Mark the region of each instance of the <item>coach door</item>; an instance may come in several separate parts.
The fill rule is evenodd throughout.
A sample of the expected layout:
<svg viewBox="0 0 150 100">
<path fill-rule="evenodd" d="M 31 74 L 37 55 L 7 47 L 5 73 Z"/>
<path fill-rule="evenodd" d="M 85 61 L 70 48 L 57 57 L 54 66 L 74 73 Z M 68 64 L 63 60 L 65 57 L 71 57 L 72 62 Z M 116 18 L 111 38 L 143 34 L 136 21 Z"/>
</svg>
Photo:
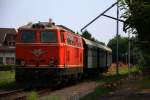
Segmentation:
<svg viewBox="0 0 150 100">
<path fill-rule="evenodd" d="M 87 66 L 88 68 L 92 68 L 93 67 L 92 64 L 92 60 L 93 62 L 92 57 L 92 47 L 88 46 L 87 50 L 88 48 L 88 55 L 87 59 L 88 57 Z"/>
</svg>

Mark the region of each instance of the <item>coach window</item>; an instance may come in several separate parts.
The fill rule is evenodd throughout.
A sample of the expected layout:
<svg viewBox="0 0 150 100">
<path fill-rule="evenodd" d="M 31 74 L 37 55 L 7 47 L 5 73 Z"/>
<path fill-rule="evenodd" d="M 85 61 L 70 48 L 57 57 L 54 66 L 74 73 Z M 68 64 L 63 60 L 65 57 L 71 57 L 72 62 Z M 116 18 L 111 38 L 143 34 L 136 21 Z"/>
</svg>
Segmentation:
<svg viewBox="0 0 150 100">
<path fill-rule="evenodd" d="M 35 42 L 35 32 L 31 31 L 22 31 L 21 34 L 21 39 L 20 37 L 21 41 L 21 42 L 26 43 L 30 43 Z"/>
<path fill-rule="evenodd" d="M 57 36 L 56 32 L 48 31 L 43 31 L 45 32 L 41 32 L 41 42 L 46 43 L 56 43 L 57 41 Z"/>
</svg>

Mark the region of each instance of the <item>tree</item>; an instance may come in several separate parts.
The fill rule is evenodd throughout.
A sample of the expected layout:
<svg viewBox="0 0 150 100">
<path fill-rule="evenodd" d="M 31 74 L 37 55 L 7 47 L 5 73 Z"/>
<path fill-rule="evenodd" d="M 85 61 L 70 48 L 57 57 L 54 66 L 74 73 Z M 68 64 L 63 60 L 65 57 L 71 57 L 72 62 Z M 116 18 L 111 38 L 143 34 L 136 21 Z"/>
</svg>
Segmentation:
<svg viewBox="0 0 150 100">
<path fill-rule="evenodd" d="M 92 37 L 91 33 L 86 30 L 82 33 L 82 37 L 83 37 L 90 40 L 98 43 L 102 45 L 106 45 L 105 44 L 104 42 L 101 42 L 93 37 Z"/>
<path fill-rule="evenodd" d="M 92 37 L 91 33 L 90 33 L 86 30 L 82 33 L 82 37 L 87 38 L 85 39 L 90 39 L 90 41 Z"/>
<path fill-rule="evenodd" d="M 150 0 L 132 0 L 132 3 L 131 0 L 125 0 L 125 2 L 122 7 L 126 10 L 126 11 L 123 16 L 123 17 L 127 19 L 126 20 L 124 24 L 124 28 L 126 32 L 127 27 L 134 28 L 137 30 L 138 44 L 138 48 L 140 49 L 143 56 L 144 62 L 144 66 L 147 67 L 150 65 Z"/>
<path fill-rule="evenodd" d="M 118 57 L 120 62 L 127 63 L 128 53 L 128 38 L 127 37 L 123 37 L 119 35 L 118 38 L 118 44 L 119 42 L 118 46 L 119 48 Z M 138 62 L 138 58 L 140 57 L 137 56 L 138 50 L 134 44 L 134 38 L 135 40 L 134 36 L 130 41 L 131 41 L 131 63 L 133 64 L 137 64 Z M 117 42 L 117 37 L 113 37 L 115 38 L 112 38 L 109 42 L 107 46 L 111 48 L 112 50 L 112 58 L 113 62 L 116 62 L 116 52 L 117 48 L 116 47 L 117 43 L 116 40 Z"/>
<path fill-rule="evenodd" d="M 119 35 L 118 37 L 118 41 L 119 45 L 118 43 L 119 51 L 119 55 L 118 53 L 119 57 L 119 60 L 124 62 L 122 56 L 126 54 L 127 52 L 127 47 L 128 49 L 127 42 L 128 44 L 127 39 L 128 38 L 124 38 Z M 116 62 L 116 50 L 117 52 L 116 45 L 117 45 L 116 42 L 117 44 L 116 40 L 117 42 L 117 37 L 112 38 L 108 43 L 107 46 L 111 48 L 112 50 L 112 58 L 113 62 Z"/>
</svg>

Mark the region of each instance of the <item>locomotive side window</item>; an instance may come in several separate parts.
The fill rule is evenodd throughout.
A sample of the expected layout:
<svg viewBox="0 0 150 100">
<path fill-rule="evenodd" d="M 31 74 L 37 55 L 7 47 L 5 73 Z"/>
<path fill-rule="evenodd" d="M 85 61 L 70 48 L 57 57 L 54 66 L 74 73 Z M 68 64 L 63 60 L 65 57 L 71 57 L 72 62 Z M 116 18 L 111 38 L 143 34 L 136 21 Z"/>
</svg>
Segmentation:
<svg viewBox="0 0 150 100">
<path fill-rule="evenodd" d="M 64 36 L 63 32 L 60 32 L 61 38 L 61 42 L 64 43 Z"/>
<path fill-rule="evenodd" d="M 67 44 L 72 45 L 73 45 L 73 36 L 69 34 L 67 34 Z"/>
<path fill-rule="evenodd" d="M 81 47 L 81 40 L 82 39 L 78 38 L 78 47 Z"/>
<path fill-rule="evenodd" d="M 21 32 L 21 38 L 20 36 L 21 42 L 26 43 L 30 43 L 35 42 L 35 32 L 31 31 L 25 31 Z"/>
<path fill-rule="evenodd" d="M 41 32 L 41 42 L 46 43 L 56 43 L 57 41 L 57 36 L 56 32 L 46 31 L 45 32 Z"/>
</svg>

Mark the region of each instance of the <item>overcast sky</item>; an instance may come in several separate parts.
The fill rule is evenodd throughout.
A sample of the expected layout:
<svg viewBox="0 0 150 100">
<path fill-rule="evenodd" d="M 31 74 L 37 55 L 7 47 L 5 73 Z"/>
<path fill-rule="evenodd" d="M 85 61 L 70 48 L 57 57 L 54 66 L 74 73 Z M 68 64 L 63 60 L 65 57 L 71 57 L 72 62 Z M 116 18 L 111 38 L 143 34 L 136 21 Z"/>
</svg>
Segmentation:
<svg viewBox="0 0 150 100">
<path fill-rule="evenodd" d="M 115 2 L 117 1 L 115 0 L 0 0 L 0 27 L 11 28 L 15 28 L 17 29 L 18 27 L 28 23 L 29 22 L 48 21 L 51 17 L 55 23 L 64 25 L 72 29 L 72 30 L 80 32 L 80 29 L 94 18 L 111 5 Z M 98 40 L 103 42 L 108 43 L 108 41 L 116 35 L 116 21 L 103 17 L 101 17 L 89 27 L 87 27 L 87 30 L 92 33 L 93 37 L 94 37 Z M 108 12 L 107 11 L 107 15 L 116 16 L 116 7 L 115 7 Z M 121 35 L 126 36 L 126 35 L 122 30 L 122 23 L 120 23 L 120 31 Z"/>
</svg>

